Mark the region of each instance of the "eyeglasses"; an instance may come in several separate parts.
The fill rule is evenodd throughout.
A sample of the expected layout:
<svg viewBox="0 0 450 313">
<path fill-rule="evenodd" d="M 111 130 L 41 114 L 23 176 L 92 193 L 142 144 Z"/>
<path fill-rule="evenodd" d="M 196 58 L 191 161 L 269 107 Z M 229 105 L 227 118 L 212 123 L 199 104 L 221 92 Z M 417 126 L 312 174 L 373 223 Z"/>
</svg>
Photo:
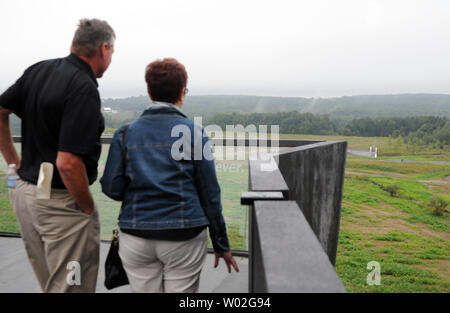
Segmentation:
<svg viewBox="0 0 450 313">
<path fill-rule="evenodd" d="M 189 90 L 186 86 L 184 93 L 184 95 L 188 94 Z"/>
</svg>

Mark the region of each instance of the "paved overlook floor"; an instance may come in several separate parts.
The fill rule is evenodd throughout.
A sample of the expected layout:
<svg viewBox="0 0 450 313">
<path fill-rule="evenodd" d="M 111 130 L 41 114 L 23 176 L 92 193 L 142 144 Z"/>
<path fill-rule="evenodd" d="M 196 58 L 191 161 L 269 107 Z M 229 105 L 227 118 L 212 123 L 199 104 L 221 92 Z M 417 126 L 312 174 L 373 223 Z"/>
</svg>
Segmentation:
<svg viewBox="0 0 450 313">
<path fill-rule="evenodd" d="M 10 238 L 0 237 L 0 293 L 21 293 L 25 292 L 29 293 L 40 292 L 38 284 L 28 260 L 26 254 L 21 238 Z M 228 274 L 222 258 L 217 269 L 213 269 L 214 255 L 209 253 L 201 275 L 200 284 L 200 292 L 222 292 L 224 293 L 237 292 L 247 293 L 248 285 L 248 258 L 234 257 L 240 269 L 239 273 Z M 97 292 L 130 292 L 129 286 L 125 286 L 108 291 L 104 286 L 104 263 L 109 247 L 109 243 L 102 243 L 100 254 L 100 266 L 97 287 Z"/>
</svg>

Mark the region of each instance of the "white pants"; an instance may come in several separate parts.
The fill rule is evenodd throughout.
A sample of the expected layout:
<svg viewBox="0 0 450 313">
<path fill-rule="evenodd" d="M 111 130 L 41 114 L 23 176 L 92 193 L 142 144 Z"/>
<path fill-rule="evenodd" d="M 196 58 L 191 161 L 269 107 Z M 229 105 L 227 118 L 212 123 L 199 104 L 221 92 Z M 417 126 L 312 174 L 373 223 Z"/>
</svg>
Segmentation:
<svg viewBox="0 0 450 313">
<path fill-rule="evenodd" d="M 193 293 L 198 291 L 199 286 L 200 274 L 206 258 L 207 236 L 206 227 L 201 233 L 192 239 L 185 241 L 171 241 L 147 239 L 120 232 L 119 239 L 119 254 L 126 272 L 133 292 L 168 292 Z"/>
</svg>

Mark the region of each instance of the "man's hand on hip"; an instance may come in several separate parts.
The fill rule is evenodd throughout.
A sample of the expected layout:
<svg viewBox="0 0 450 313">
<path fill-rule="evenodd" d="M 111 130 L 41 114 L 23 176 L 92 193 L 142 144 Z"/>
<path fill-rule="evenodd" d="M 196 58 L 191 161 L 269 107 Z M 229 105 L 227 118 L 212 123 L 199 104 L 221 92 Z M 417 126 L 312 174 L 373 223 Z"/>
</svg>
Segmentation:
<svg viewBox="0 0 450 313">
<path fill-rule="evenodd" d="M 94 201 L 89 189 L 89 183 L 85 166 L 81 157 L 71 153 L 59 151 L 57 155 L 56 166 L 64 184 L 69 192 L 85 214 L 91 215 L 94 209 Z"/>
</svg>

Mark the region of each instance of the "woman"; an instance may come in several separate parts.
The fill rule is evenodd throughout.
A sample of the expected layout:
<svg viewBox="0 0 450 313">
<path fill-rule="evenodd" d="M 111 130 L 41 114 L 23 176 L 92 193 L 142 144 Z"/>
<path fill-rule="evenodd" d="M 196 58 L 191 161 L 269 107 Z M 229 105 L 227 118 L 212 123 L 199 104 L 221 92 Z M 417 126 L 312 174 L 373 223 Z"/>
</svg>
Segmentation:
<svg viewBox="0 0 450 313">
<path fill-rule="evenodd" d="M 101 184 L 103 192 L 113 199 L 122 201 L 122 211 L 119 219 L 120 235 L 119 252 L 133 292 L 198 292 L 200 273 L 206 257 L 207 234 L 206 228 L 209 224 L 209 231 L 215 254 L 215 268 L 220 258 L 224 259 L 230 273 L 232 265 L 237 272 L 238 267 L 230 251 L 225 223 L 223 218 L 220 197 L 220 190 L 217 180 L 209 140 L 203 129 L 187 118 L 181 109 L 187 89 L 187 74 L 184 66 L 174 59 L 156 60 L 147 66 L 145 75 L 148 93 L 153 103 L 140 117 L 129 125 L 121 127 L 115 134 L 110 147 L 108 158 Z"/>
</svg>

